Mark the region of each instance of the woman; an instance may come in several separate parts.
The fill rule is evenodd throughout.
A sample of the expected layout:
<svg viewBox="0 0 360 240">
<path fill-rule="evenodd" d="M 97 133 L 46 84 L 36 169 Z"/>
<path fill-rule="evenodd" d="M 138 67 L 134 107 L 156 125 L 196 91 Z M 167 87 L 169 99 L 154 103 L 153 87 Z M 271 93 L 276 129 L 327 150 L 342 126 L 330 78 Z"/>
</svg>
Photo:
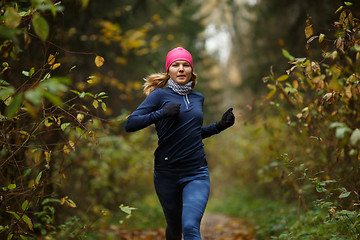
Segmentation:
<svg viewBox="0 0 360 240">
<path fill-rule="evenodd" d="M 234 124 L 235 118 L 232 112 L 232 108 L 225 112 L 221 120 L 207 127 L 202 127 L 203 121 L 203 115 L 202 110 L 204 99 L 203 95 L 192 90 L 196 83 L 197 76 L 193 71 L 193 62 L 191 54 L 183 48 L 178 47 L 168 52 L 166 59 L 166 73 L 154 74 L 145 79 L 144 92 L 147 97 L 140 105 L 128 118 L 125 124 L 126 131 L 130 132 L 139 130 L 155 123 L 159 141 L 155 154 L 154 181 L 156 192 L 160 201 L 167 222 L 166 235 L 166 240 L 180 240 L 183 234 L 184 240 L 195 239 L 201 239 L 200 232 L 200 223 L 209 197 L 210 185 L 209 174 L 202 139 L 218 133 Z M 164 88 L 167 82 L 168 87 Z"/>
</svg>

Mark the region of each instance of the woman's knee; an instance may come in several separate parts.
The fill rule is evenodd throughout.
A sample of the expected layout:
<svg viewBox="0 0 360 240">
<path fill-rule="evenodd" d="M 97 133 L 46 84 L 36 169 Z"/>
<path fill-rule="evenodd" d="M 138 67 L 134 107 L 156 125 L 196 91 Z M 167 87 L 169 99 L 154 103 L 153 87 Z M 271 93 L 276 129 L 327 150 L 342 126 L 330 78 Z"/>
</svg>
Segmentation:
<svg viewBox="0 0 360 240">
<path fill-rule="evenodd" d="M 183 224 L 183 231 L 184 239 L 201 239 L 200 234 L 200 227 L 198 222 L 192 221 L 185 221 Z"/>
</svg>

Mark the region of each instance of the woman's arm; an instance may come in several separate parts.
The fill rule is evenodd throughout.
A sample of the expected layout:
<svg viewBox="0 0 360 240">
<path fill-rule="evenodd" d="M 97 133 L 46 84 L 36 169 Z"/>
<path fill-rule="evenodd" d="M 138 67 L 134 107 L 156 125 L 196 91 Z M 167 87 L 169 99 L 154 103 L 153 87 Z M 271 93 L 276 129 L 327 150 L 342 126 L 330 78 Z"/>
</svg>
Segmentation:
<svg viewBox="0 0 360 240">
<path fill-rule="evenodd" d="M 180 104 L 173 103 L 168 105 L 164 108 L 162 108 L 161 100 L 161 96 L 158 91 L 154 90 L 153 92 L 148 95 L 148 96 L 140 105 L 127 119 L 125 123 L 125 128 L 127 132 L 133 132 L 144 128 L 164 118 L 171 117 L 175 117 L 179 114 L 180 110 Z"/>
<path fill-rule="evenodd" d="M 218 122 L 206 127 L 203 127 L 201 130 L 201 134 L 203 139 L 209 137 L 222 131 L 233 125 L 235 121 L 235 117 L 232 111 L 234 110 L 231 108 L 230 108 L 223 114 L 222 119 Z"/>
<path fill-rule="evenodd" d="M 201 132 L 202 139 L 204 139 L 220 132 L 216 127 L 216 123 L 213 124 L 205 127 L 202 127 Z"/>
<path fill-rule="evenodd" d="M 153 92 L 149 94 L 146 98 L 139 106 L 127 119 L 125 123 L 125 128 L 127 132 L 133 132 L 144 128 L 154 123 L 164 117 L 164 110 L 159 107 L 160 98 L 159 94 L 157 94 L 155 90 Z"/>
</svg>

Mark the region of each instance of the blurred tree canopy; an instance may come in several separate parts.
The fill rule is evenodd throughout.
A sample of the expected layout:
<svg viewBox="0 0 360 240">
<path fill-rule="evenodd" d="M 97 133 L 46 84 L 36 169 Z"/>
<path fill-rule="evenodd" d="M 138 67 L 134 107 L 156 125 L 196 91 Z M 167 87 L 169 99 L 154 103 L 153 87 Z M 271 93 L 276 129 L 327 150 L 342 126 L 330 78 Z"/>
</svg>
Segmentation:
<svg viewBox="0 0 360 240">
<path fill-rule="evenodd" d="M 272 65 L 275 71 L 285 71 L 288 65 L 287 61 L 282 58 L 282 49 L 290 49 L 297 56 L 304 56 L 308 53 L 305 48 L 306 42 L 304 30 L 307 17 L 311 15 L 311 19 L 313 26 L 317 30 L 331 31 L 327 23 L 334 22 L 336 18 L 334 11 L 344 2 L 340 0 L 332 1 L 321 0 L 317 1 L 305 0 L 298 1 L 276 0 L 268 0 L 242 1 L 231 0 L 227 2 L 228 6 L 223 6 L 223 1 L 218 1 L 216 11 L 222 11 L 223 18 L 219 18 L 215 19 L 208 15 L 212 22 L 216 22 L 220 26 L 225 24 L 231 33 L 232 43 L 232 50 L 234 57 L 229 60 L 235 63 L 240 72 L 242 81 L 241 89 L 245 89 L 249 88 L 254 92 L 260 92 L 265 89 L 261 81 L 262 77 L 268 74 Z M 353 6 L 354 16 L 360 11 L 359 2 L 354 1 Z M 319 56 L 320 52 L 313 52 Z"/>
</svg>

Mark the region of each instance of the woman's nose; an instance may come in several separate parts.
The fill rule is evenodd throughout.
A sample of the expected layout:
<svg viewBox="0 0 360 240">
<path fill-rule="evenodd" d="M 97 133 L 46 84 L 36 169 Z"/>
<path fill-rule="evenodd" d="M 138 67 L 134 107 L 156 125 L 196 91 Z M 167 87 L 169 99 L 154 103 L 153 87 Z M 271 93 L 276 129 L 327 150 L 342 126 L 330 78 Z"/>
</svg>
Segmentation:
<svg viewBox="0 0 360 240">
<path fill-rule="evenodd" d="M 184 66 L 182 65 L 179 66 L 179 71 L 183 71 L 184 70 Z"/>
</svg>

